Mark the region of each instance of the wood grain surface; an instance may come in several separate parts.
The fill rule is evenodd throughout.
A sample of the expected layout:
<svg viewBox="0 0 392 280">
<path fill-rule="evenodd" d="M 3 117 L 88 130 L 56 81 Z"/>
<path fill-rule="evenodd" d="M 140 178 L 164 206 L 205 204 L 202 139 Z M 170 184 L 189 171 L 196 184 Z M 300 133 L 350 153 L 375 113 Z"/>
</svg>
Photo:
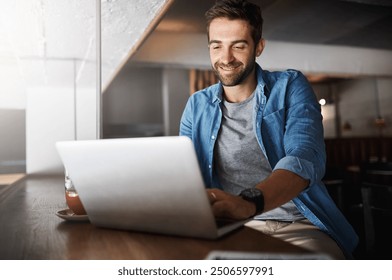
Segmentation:
<svg viewBox="0 0 392 280">
<path fill-rule="evenodd" d="M 123 259 L 136 260 L 156 260 L 163 259 L 174 260 L 181 259 L 186 260 L 205 259 L 210 251 L 217 250 L 245 252 L 286 253 L 307 253 L 305 250 L 246 227 L 240 229 L 226 236 L 215 241 L 144 233 L 109 229 L 97 227 L 87 222 L 74 222 L 66 221 L 55 215 L 57 211 L 66 208 L 64 192 L 64 179 L 62 175 L 29 175 L 13 184 L 0 187 L 0 259 L 17 260 L 23 259 L 34 260 L 60 260 L 64 259 L 115 260 Z"/>
</svg>

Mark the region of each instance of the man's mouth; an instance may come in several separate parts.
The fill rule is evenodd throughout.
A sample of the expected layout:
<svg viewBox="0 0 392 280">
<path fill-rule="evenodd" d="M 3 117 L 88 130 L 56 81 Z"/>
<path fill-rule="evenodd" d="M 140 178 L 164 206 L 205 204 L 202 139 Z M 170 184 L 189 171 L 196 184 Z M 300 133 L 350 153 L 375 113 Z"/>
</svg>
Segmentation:
<svg viewBox="0 0 392 280">
<path fill-rule="evenodd" d="M 224 71 L 232 71 L 238 68 L 239 67 L 240 67 L 239 63 L 238 65 L 223 65 L 221 64 L 217 66 L 219 67 L 219 68 Z"/>
</svg>

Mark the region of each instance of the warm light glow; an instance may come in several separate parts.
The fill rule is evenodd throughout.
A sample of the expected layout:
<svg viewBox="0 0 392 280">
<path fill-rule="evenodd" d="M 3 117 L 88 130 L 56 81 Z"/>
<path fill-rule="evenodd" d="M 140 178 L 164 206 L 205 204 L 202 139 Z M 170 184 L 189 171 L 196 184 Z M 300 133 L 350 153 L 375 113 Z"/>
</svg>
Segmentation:
<svg viewBox="0 0 392 280">
<path fill-rule="evenodd" d="M 322 99 L 319 100 L 319 104 L 322 106 L 326 105 L 326 100 L 322 98 Z"/>
</svg>

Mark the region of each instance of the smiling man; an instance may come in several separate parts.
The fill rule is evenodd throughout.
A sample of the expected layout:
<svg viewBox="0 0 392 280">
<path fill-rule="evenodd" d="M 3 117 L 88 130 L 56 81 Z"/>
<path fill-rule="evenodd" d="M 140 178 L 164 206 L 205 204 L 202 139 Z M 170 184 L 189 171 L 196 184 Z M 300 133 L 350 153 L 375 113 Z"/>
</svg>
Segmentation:
<svg viewBox="0 0 392 280">
<path fill-rule="evenodd" d="M 211 65 L 220 82 L 193 94 L 189 99 L 181 119 L 180 134 L 187 136 L 193 141 L 215 216 L 236 219 L 255 218 L 246 225 L 317 253 L 324 253 L 335 259 L 351 258 L 358 241 L 357 235 L 332 200 L 321 180 L 324 174 L 326 161 L 321 111 L 313 90 L 305 78 L 299 71 L 291 70 L 279 72 L 271 72 L 264 70 L 256 63 L 256 59 L 263 51 L 265 43 L 262 37 L 262 29 L 263 21 L 259 7 L 247 1 L 241 0 L 224 0 L 216 2 L 206 13 L 208 41 Z"/>
<path fill-rule="evenodd" d="M 223 86 L 227 87 L 225 94 L 226 99 L 230 102 L 239 102 L 250 96 L 256 86 L 255 71 L 255 57 L 257 57 L 262 53 L 264 46 L 264 40 L 260 39 L 257 43 L 254 42 L 249 31 L 250 25 L 244 20 L 235 21 L 224 18 L 216 18 L 209 24 L 209 46 L 211 62 L 215 73 L 217 75 Z M 245 91 L 240 87 L 246 87 Z M 233 88 L 232 94 L 229 92 Z"/>
</svg>

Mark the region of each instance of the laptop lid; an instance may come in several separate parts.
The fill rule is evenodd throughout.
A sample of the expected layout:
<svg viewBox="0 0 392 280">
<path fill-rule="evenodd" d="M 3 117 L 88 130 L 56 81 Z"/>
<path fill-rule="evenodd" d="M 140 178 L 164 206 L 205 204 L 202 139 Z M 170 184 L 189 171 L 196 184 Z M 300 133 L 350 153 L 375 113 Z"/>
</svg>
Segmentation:
<svg viewBox="0 0 392 280">
<path fill-rule="evenodd" d="M 165 137 L 156 137 L 63 141 L 55 144 L 63 163 L 73 182 L 91 222 L 98 226 L 120 229 L 213 239 L 229 232 L 242 225 L 246 221 L 240 221 L 222 228 L 218 229 L 210 206 L 194 149 L 193 144 L 189 138 L 182 136 L 169 136 Z"/>
</svg>

